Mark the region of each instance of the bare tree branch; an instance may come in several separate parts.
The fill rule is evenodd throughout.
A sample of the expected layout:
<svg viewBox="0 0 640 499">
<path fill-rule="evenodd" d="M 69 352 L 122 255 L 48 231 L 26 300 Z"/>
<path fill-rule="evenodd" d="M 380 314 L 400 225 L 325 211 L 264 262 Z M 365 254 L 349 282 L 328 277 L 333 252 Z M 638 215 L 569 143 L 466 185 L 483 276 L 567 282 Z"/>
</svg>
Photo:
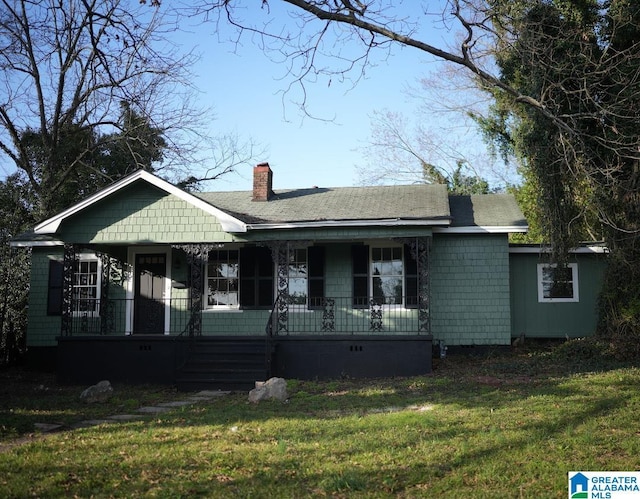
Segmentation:
<svg viewBox="0 0 640 499">
<path fill-rule="evenodd" d="M 44 211 L 54 193 L 78 167 L 94 169 L 96 175 L 104 175 L 87 160 L 95 151 L 110 145 L 118 131 L 122 132 L 120 118 L 122 101 L 128 103 L 145 119 L 146 126 L 162 131 L 166 140 L 163 162 L 155 167 L 171 179 L 183 178 L 199 162 L 207 162 L 207 169 L 233 170 L 229 164 L 216 164 L 213 154 L 205 158 L 203 150 L 210 150 L 214 139 L 206 131 L 210 126 L 212 110 L 201 108 L 194 96 L 197 92 L 189 68 L 197 59 L 196 53 L 181 53 L 168 36 L 178 28 L 170 22 L 169 11 L 143 5 L 134 0 L 0 0 L 0 153 L 13 162 L 18 170 L 22 171 L 42 201 Z M 63 165 L 59 161 L 62 136 L 69 127 L 89 129 L 96 139 L 74 158 L 66 157 Z M 22 143 L 24 133 L 38 133 L 38 149 L 47 153 L 39 153 L 37 163 Z M 128 159 L 132 170 L 140 166 L 135 154 Z"/>
</svg>

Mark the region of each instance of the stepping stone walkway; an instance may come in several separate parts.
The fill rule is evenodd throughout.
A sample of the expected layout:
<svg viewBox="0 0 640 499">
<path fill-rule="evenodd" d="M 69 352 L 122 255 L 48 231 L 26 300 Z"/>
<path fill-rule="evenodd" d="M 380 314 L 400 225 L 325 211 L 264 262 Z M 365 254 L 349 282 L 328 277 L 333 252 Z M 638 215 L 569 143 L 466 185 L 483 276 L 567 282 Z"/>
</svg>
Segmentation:
<svg viewBox="0 0 640 499">
<path fill-rule="evenodd" d="M 230 391 L 208 390 L 203 390 L 188 397 L 187 399 L 162 403 L 152 406 L 144 406 L 137 409 L 136 414 L 116 414 L 103 419 L 93 419 L 77 422 L 70 426 L 71 429 L 85 428 L 104 424 L 131 421 L 141 419 L 150 414 L 160 414 L 168 412 L 174 409 L 187 406 L 221 397 L 230 394 Z M 64 425 L 60 424 L 40 423 L 35 423 L 35 429 L 42 433 L 51 433 L 65 429 Z"/>
</svg>

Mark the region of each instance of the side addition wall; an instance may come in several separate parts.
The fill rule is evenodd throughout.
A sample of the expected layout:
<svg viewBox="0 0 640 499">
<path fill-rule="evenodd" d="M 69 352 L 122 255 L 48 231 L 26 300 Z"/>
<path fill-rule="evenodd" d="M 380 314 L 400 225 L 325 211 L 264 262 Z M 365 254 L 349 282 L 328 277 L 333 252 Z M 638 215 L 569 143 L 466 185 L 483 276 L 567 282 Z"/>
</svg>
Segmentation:
<svg viewBox="0 0 640 499">
<path fill-rule="evenodd" d="M 570 262 L 577 263 L 578 275 L 578 302 L 560 302 L 554 303 L 538 301 L 537 264 L 546 262 L 538 253 L 511 253 L 510 258 L 511 269 L 512 331 L 512 337 L 555 338 L 571 338 L 588 336 L 595 333 L 597 325 L 597 302 L 606 266 L 606 255 L 578 253 L 571 256 Z"/>
</svg>

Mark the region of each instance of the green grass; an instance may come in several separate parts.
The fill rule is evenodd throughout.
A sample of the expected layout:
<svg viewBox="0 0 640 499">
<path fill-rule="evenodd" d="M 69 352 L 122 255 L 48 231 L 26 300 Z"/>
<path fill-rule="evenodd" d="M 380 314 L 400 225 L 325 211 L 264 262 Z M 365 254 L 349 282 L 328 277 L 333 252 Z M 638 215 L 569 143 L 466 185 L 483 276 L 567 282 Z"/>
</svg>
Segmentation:
<svg viewBox="0 0 640 499">
<path fill-rule="evenodd" d="M 29 421 L 50 422 L 65 418 L 68 424 L 88 411 L 110 413 L 161 397 L 165 400 L 179 399 L 185 395 L 156 387 L 116 387 L 118 400 L 96 407 L 76 403 L 78 388 L 50 387 L 47 397 L 9 397 L 11 410 L 3 396 L 0 420 L 5 444 L 19 437 L 28 441 L 0 452 L 0 495 L 11 497 L 327 497 L 567 497 L 567 471 L 586 470 L 637 470 L 640 465 L 637 415 L 640 410 L 640 369 L 596 356 L 580 361 L 572 357 L 570 348 L 536 349 L 479 357 L 458 356 L 436 361 L 434 375 L 411 378 L 360 381 L 350 380 L 319 382 L 289 381 L 289 403 L 265 402 L 256 405 L 248 403 L 246 394 L 235 394 L 139 421 L 60 432 L 41 438 L 30 438 Z M 47 402 L 39 409 L 37 401 Z"/>
</svg>

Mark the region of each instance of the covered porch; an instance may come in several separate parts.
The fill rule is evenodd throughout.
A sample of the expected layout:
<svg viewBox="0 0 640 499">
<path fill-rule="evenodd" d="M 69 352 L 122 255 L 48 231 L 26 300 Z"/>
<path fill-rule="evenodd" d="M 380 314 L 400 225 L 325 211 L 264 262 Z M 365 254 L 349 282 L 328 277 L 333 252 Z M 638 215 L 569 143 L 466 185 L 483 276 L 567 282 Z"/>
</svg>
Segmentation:
<svg viewBox="0 0 640 499">
<path fill-rule="evenodd" d="M 370 296 L 334 295 L 311 297 L 304 304 L 289 293 L 287 249 L 289 242 L 270 243 L 269 247 L 275 266 L 275 299 L 269 307 L 206 310 L 205 270 L 210 252 L 222 246 L 211 244 L 168 245 L 138 248 L 64 245 L 61 335 L 58 339 L 58 366 L 62 380 L 89 382 L 106 377 L 128 381 L 175 383 L 196 387 L 237 385 L 250 388 L 254 381 L 274 376 L 291 378 L 403 376 L 428 373 L 431 369 L 431 343 L 428 284 L 428 242 L 423 237 L 411 240 L 416 263 L 414 273 L 422 294 L 396 297 L 397 303 L 388 302 L 379 293 Z M 95 289 L 87 291 L 83 286 L 93 280 L 78 273 L 85 252 L 93 252 L 99 259 Z"/>
</svg>

